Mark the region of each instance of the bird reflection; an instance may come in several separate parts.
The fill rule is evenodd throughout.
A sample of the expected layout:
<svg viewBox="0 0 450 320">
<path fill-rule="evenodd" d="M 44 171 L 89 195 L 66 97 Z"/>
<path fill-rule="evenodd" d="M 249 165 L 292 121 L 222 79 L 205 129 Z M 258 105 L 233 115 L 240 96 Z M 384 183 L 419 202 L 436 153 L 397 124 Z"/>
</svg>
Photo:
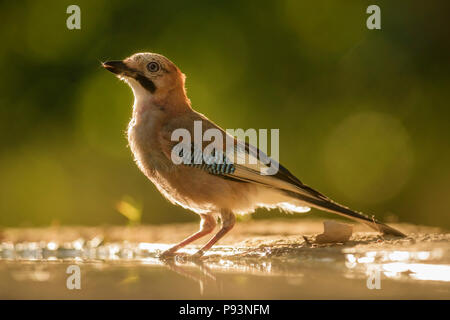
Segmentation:
<svg viewBox="0 0 450 320">
<path fill-rule="evenodd" d="M 172 259 L 166 259 L 162 260 L 164 266 L 165 266 L 170 270 L 180 275 L 189 279 L 193 280 L 199 284 L 200 295 L 203 296 L 206 283 L 214 282 L 217 286 L 217 280 L 216 276 L 212 273 L 211 269 L 202 261 L 197 259 L 187 259 L 183 256 L 177 256 Z"/>
</svg>

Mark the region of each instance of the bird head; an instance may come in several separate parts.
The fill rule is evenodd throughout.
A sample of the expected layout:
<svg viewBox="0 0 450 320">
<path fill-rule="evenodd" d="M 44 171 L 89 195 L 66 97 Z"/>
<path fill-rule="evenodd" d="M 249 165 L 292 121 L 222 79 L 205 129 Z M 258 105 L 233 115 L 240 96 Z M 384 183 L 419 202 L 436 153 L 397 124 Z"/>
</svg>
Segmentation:
<svg viewBox="0 0 450 320">
<path fill-rule="evenodd" d="M 174 63 L 162 55 L 154 53 L 137 53 L 123 60 L 119 60 L 103 62 L 102 66 L 109 71 L 115 74 L 121 79 L 127 82 L 132 89 L 136 98 L 148 98 L 157 101 L 162 101 L 168 98 L 174 98 L 179 97 L 188 101 L 185 93 L 184 84 L 185 76 Z"/>
</svg>

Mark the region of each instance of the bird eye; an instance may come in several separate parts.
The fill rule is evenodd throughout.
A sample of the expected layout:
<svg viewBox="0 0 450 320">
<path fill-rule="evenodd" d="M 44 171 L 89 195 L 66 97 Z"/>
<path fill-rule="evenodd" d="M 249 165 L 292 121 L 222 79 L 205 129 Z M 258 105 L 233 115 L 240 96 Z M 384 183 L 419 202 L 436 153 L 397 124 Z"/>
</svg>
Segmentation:
<svg viewBox="0 0 450 320">
<path fill-rule="evenodd" d="M 160 65 L 156 62 L 150 62 L 149 64 L 148 62 L 147 69 L 151 72 L 156 72 L 160 70 Z"/>
</svg>

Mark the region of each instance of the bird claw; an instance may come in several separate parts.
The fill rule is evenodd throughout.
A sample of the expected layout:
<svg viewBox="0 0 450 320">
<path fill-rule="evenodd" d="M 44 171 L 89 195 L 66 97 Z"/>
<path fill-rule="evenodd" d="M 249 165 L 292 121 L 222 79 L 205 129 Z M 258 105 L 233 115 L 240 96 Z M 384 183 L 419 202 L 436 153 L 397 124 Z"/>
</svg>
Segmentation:
<svg viewBox="0 0 450 320">
<path fill-rule="evenodd" d="M 164 260 L 171 259 L 175 257 L 175 252 L 173 252 L 173 251 L 169 249 L 169 250 L 164 251 L 157 257 Z"/>
<path fill-rule="evenodd" d="M 202 258 L 204 254 L 204 251 L 200 249 L 201 250 L 198 250 L 195 254 L 191 255 L 191 258 L 195 260 Z"/>
<path fill-rule="evenodd" d="M 158 257 L 159 259 L 164 260 L 171 260 L 179 257 L 183 259 L 184 260 L 189 260 L 193 261 L 200 260 L 204 255 L 204 251 L 202 250 L 198 250 L 196 253 L 189 256 L 183 255 L 184 254 L 178 255 L 175 251 L 168 249 L 170 250 L 163 251 Z"/>
</svg>

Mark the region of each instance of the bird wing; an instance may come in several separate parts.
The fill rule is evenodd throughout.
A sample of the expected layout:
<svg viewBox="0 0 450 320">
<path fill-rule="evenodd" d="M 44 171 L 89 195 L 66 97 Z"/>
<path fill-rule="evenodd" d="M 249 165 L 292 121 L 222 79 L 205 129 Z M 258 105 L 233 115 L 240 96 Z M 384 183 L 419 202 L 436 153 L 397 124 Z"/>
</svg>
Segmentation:
<svg viewBox="0 0 450 320">
<path fill-rule="evenodd" d="M 173 156 L 177 157 L 180 164 L 197 168 L 219 177 L 237 181 L 260 184 L 268 187 L 287 191 L 322 200 L 329 199 L 319 192 L 305 185 L 283 166 L 256 147 L 246 142 L 240 141 L 230 135 L 201 114 L 195 112 L 185 117 L 177 117 L 169 121 L 162 129 L 160 139 L 162 148 L 166 156 L 173 161 Z M 216 147 L 212 153 L 205 151 L 210 142 L 206 141 L 202 141 L 200 146 L 191 140 L 183 144 L 178 141 L 172 141 L 172 133 L 177 129 L 182 128 L 187 130 L 192 138 L 194 135 L 194 121 L 202 121 L 202 131 L 213 128 L 219 130 L 223 137 L 223 141 L 216 142 Z M 233 141 L 231 150 L 225 140 Z"/>
<path fill-rule="evenodd" d="M 164 154 L 172 161 L 174 156 L 180 160 L 180 165 L 184 165 L 194 167 L 221 178 L 240 182 L 253 183 L 280 190 L 286 194 L 311 206 L 343 216 L 364 223 L 377 231 L 398 236 L 405 236 L 403 233 L 385 224 L 378 221 L 373 217 L 369 217 L 359 212 L 350 209 L 335 202 L 319 192 L 304 184 L 284 167 L 257 148 L 248 143 L 239 141 L 227 133 L 204 116 L 194 111 L 184 116 L 175 117 L 163 126 L 160 135 L 160 142 Z M 222 153 L 217 152 L 209 154 L 205 149 L 209 143 L 202 140 L 200 146 L 191 141 L 184 145 L 172 140 L 172 132 L 176 129 L 181 128 L 185 129 L 190 133 L 191 137 L 195 135 L 194 130 L 194 121 L 201 121 L 203 131 L 212 128 L 219 130 L 223 136 L 235 142 L 230 154 L 225 141 L 217 143 Z M 276 168 L 275 173 L 272 168 Z"/>
</svg>

